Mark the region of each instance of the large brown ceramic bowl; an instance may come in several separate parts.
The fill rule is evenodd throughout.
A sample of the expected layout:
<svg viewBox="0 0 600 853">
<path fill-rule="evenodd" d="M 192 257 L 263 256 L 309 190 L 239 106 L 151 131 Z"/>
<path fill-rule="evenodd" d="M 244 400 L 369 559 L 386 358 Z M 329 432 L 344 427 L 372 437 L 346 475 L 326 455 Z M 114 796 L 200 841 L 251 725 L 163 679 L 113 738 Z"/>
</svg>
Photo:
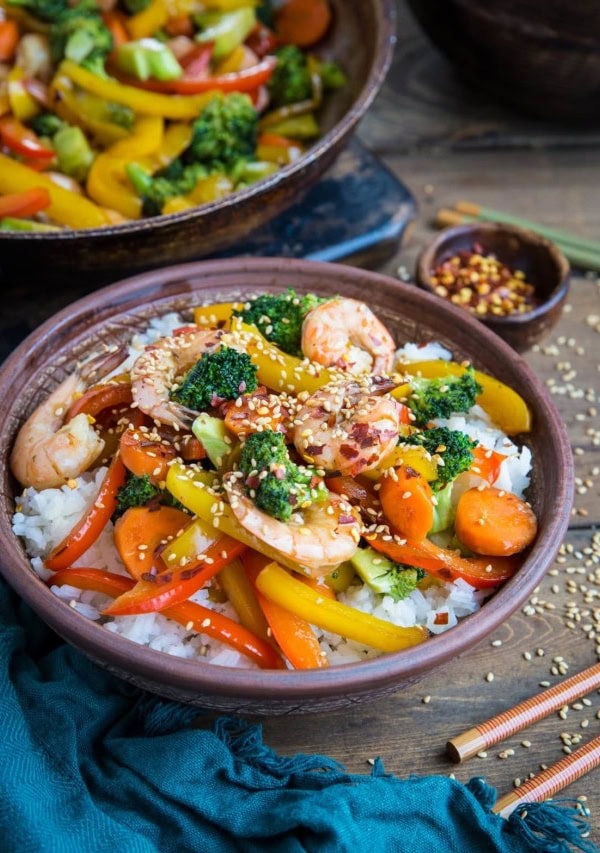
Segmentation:
<svg viewBox="0 0 600 853">
<path fill-rule="evenodd" d="M 569 443 L 560 419 L 542 383 L 511 348 L 468 315 L 425 292 L 383 276 L 346 266 L 287 259 L 241 259 L 202 262 L 148 273 L 91 294 L 54 316 L 21 344 L 0 369 L 0 398 L 3 402 L 3 420 L 0 429 L 0 568 L 7 581 L 55 631 L 99 664 L 149 690 L 193 704 L 231 712 L 269 714 L 302 713 L 339 708 L 395 691 L 470 649 L 522 605 L 545 574 L 567 528 L 572 498 L 573 476 Z M 218 667 L 205 662 L 179 659 L 138 645 L 91 622 L 56 597 L 32 571 L 19 540 L 12 533 L 10 520 L 15 504 L 16 485 L 9 473 L 8 458 L 15 435 L 26 416 L 72 368 L 77 358 L 99 344 L 126 340 L 153 316 L 174 309 L 185 311 L 200 303 L 226 301 L 263 291 L 282 290 L 290 285 L 297 290 L 365 298 L 391 330 L 397 342 L 438 340 L 452 349 L 458 359 L 472 359 L 477 368 L 501 378 L 523 396 L 531 408 L 534 426 L 530 434 L 517 437 L 532 448 L 534 465 L 530 497 L 539 521 L 539 534 L 518 573 L 481 610 L 441 636 L 431 638 L 417 647 L 366 662 L 313 671 L 253 671 Z"/>
<path fill-rule="evenodd" d="M 248 188 L 218 201 L 181 213 L 141 220 L 101 229 L 65 230 L 57 234 L 0 232 L 0 272 L 7 276 L 31 277 L 35 282 L 43 271 L 45 280 L 52 275 L 58 282 L 70 275 L 85 275 L 87 281 L 106 283 L 143 270 L 204 257 L 235 243 L 300 199 L 334 161 L 381 87 L 390 63 L 395 37 L 394 0 L 363 0 L 351 4 L 344 0 L 330 0 L 333 11 L 333 23 L 326 37 L 314 49 L 320 56 L 338 61 L 348 76 L 348 85 L 326 96 L 319 118 L 323 134 L 298 161 Z"/>
</svg>

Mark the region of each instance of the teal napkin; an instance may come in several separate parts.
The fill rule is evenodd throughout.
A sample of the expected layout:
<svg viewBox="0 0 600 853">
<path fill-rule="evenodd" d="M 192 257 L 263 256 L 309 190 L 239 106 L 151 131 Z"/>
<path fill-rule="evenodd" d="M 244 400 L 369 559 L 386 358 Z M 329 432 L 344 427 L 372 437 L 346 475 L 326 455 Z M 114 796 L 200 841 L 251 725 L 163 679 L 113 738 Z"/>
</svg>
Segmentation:
<svg viewBox="0 0 600 853">
<path fill-rule="evenodd" d="M 211 730 L 189 726 L 200 715 L 198 709 L 156 698 L 112 676 L 60 641 L 0 579 L 0 685 L 2 730 L 0 740 L 0 848 L 7 853 L 163 853 L 249 851 L 253 853 L 286 852 L 343 853 L 347 851 L 431 851 L 443 846 L 445 853 L 477 851 L 508 853 L 595 851 L 595 846 L 584 839 L 585 821 L 574 806 L 528 806 L 526 820 L 515 813 L 508 822 L 489 812 L 496 793 L 478 778 L 467 786 L 443 776 L 399 778 L 385 773 L 379 761 L 370 775 L 350 775 L 330 757 L 299 755 L 286 759 L 263 745 L 260 727 L 235 718 L 219 718 Z"/>
</svg>

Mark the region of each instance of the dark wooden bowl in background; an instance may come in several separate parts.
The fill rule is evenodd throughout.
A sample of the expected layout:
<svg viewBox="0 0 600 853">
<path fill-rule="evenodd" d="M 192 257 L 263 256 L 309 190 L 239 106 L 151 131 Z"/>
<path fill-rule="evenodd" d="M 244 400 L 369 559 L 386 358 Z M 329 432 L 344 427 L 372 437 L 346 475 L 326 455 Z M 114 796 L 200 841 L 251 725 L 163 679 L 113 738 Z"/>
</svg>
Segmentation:
<svg viewBox="0 0 600 853">
<path fill-rule="evenodd" d="M 148 273 L 91 294 L 46 322 L 15 350 L 0 369 L 0 392 L 4 416 L 0 429 L 0 570 L 8 582 L 50 627 L 96 662 L 125 679 L 156 693 L 203 707 L 244 714 L 306 713 L 341 708 L 394 692 L 473 647 L 523 605 L 549 568 L 567 529 L 573 494 L 573 465 L 565 429 L 547 391 L 518 354 L 468 314 L 423 291 L 378 274 L 351 267 L 298 260 L 261 258 L 202 262 Z M 136 644 L 86 619 L 53 594 L 31 568 L 20 541 L 12 533 L 10 522 L 17 492 L 7 463 L 14 438 L 24 419 L 72 369 L 78 358 L 99 344 L 125 342 L 153 316 L 212 301 L 227 301 L 260 292 L 285 289 L 290 286 L 301 292 L 344 295 L 363 300 L 368 293 L 369 304 L 390 329 L 397 343 L 437 340 L 451 349 L 458 360 L 472 359 L 476 367 L 502 379 L 526 399 L 534 415 L 532 433 L 517 438 L 531 446 L 534 467 L 529 496 L 539 521 L 539 534 L 517 574 L 487 604 L 446 633 L 427 640 L 423 645 L 362 663 L 311 671 L 258 671 L 218 667 L 199 660 L 184 660 Z"/>
<path fill-rule="evenodd" d="M 499 223 L 485 223 L 466 224 L 445 229 L 428 244 L 417 259 L 415 278 L 418 285 L 434 293 L 431 277 L 438 265 L 460 251 L 472 251 L 475 244 L 482 246 L 484 256 L 491 253 L 511 269 L 524 272 L 527 280 L 534 286 L 536 300 L 540 303 L 527 313 L 504 316 L 485 315 L 476 319 L 501 337 L 517 351 L 524 352 L 544 338 L 557 323 L 562 313 L 568 295 L 570 280 L 570 269 L 569 262 L 555 244 L 529 230 Z"/>
<path fill-rule="evenodd" d="M 600 15 L 596 3 L 585 0 L 454 0 L 408 0 L 408 4 L 422 27 L 434 43 L 455 65 L 460 74 L 472 85 L 484 87 L 494 95 L 529 115 L 563 121 L 598 125 L 600 120 Z"/>
<path fill-rule="evenodd" d="M 323 134 L 300 160 L 250 187 L 218 201 L 181 213 L 141 220 L 101 229 L 75 230 L 66 229 L 56 234 L 0 232 L 0 270 L 4 277 L 35 282 L 61 281 L 70 276 L 85 276 L 87 281 L 105 283 L 145 270 L 202 257 L 234 244 L 299 200 L 334 161 L 381 87 L 390 64 L 395 38 L 394 0 L 363 0 L 350 4 L 342 0 L 331 0 L 334 16 L 328 36 L 314 48 L 321 56 L 338 61 L 348 76 L 348 85 L 327 97 L 319 116 Z"/>
</svg>

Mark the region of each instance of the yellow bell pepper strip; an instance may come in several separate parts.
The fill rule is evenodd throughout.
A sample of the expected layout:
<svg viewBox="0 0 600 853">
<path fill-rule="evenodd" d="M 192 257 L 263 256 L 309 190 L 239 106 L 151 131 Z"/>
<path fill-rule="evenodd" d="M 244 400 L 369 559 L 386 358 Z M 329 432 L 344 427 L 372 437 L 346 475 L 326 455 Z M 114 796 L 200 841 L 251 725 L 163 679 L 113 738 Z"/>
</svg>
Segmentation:
<svg viewBox="0 0 600 853">
<path fill-rule="evenodd" d="M 423 447 L 415 446 L 406 447 L 408 446 L 397 445 L 391 452 L 383 458 L 377 467 L 361 472 L 361 476 L 366 477 L 371 480 L 378 480 L 384 471 L 392 467 L 397 467 L 401 465 L 408 465 L 424 477 L 427 481 L 432 482 L 437 478 L 437 464 Z"/>
<path fill-rule="evenodd" d="M 168 125 L 164 131 L 162 141 L 157 151 L 153 154 L 152 159 L 155 164 L 154 171 L 167 166 L 181 155 L 191 142 L 193 132 L 191 124 L 184 122 L 175 122 Z"/>
<path fill-rule="evenodd" d="M 124 21 L 126 29 L 133 40 L 138 40 L 152 36 L 159 30 L 163 28 L 169 17 L 169 12 L 165 0 L 151 0 L 150 4 L 144 9 L 136 14 L 129 17 Z"/>
<path fill-rule="evenodd" d="M 386 652 L 396 652 L 416 645 L 424 641 L 429 633 L 421 626 L 407 627 L 400 627 L 336 601 L 328 599 L 293 577 L 277 563 L 270 563 L 258 575 L 256 581 L 257 588 L 266 598 L 306 620 L 311 624 L 349 639 Z"/>
<path fill-rule="evenodd" d="M 110 121 L 110 102 L 75 87 L 72 81 L 64 75 L 57 74 L 53 79 L 49 89 L 49 98 L 54 112 L 62 119 L 92 134 L 101 146 L 110 145 L 119 140 L 128 137 L 129 133 L 128 128 Z"/>
<path fill-rule="evenodd" d="M 158 116 L 141 116 L 136 119 L 129 136 L 112 144 L 106 153 L 113 157 L 127 159 L 137 158 L 155 154 L 161 147 L 164 135 L 164 120 Z"/>
<path fill-rule="evenodd" d="M 531 411 L 521 396 L 514 390 L 497 379 L 479 371 L 474 371 L 474 378 L 481 385 L 483 390 L 477 399 L 477 403 L 483 408 L 497 427 L 509 435 L 530 432 L 532 424 Z M 400 371 L 412 375 L 419 375 L 425 378 L 435 378 L 449 375 L 458 376 L 462 375 L 467 368 L 455 362 L 439 360 L 413 362 L 396 365 Z"/>
<path fill-rule="evenodd" d="M 8 98 L 13 115 L 21 121 L 28 121 L 40 112 L 40 106 L 38 103 L 27 90 L 24 84 L 25 72 L 22 68 L 15 66 L 8 73 L 7 78 L 7 90 Z"/>
<path fill-rule="evenodd" d="M 166 119 L 195 119 L 210 100 L 220 95 L 211 89 L 200 94 L 180 95 L 168 95 L 144 90 L 138 87 L 126 85 L 116 80 L 100 77 L 66 59 L 60 66 L 60 72 L 66 76 L 83 89 L 101 98 L 130 107 L 138 114 L 160 116 Z"/>
<path fill-rule="evenodd" d="M 243 566 L 238 558 L 221 569 L 218 578 L 219 584 L 236 612 L 241 624 L 266 641 L 270 641 L 269 628 L 263 612 L 258 602 L 254 588 L 247 576 Z"/>
<path fill-rule="evenodd" d="M 197 205 L 186 196 L 174 196 L 164 204 L 161 211 L 162 215 L 168 215 L 182 212 L 188 210 L 194 209 Z"/>
<path fill-rule="evenodd" d="M 205 306 L 200 306 L 193 309 L 194 323 L 200 326 L 207 327 L 229 328 L 233 310 L 242 308 L 242 303 L 215 303 Z"/>
<path fill-rule="evenodd" d="M 105 226 L 108 222 L 108 218 L 105 212 L 91 201 L 80 195 L 65 189 L 53 182 L 50 178 L 7 156 L 0 154 L 0 194 L 8 194 L 39 187 L 45 188 L 49 192 L 51 203 L 46 211 L 52 220 L 60 224 L 75 228 L 95 228 Z"/>
<path fill-rule="evenodd" d="M 128 160 L 121 157 L 115 157 L 106 152 L 97 156 L 89 172 L 86 186 L 89 196 L 100 205 L 110 208 L 129 219 L 139 219 L 142 215 L 142 200 L 138 197 L 129 183 L 125 170 Z"/>
<path fill-rule="evenodd" d="M 172 606 L 161 612 L 163 615 L 182 625 L 191 632 L 203 634 L 228 645 L 251 659 L 259 666 L 266 669 L 283 669 L 285 665 L 273 646 L 253 634 L 243 626 L 215 611 L 190 601 L 186 601 Z M 55 573 L 47 581 L 48 586 L 61 586 L 66 584 L 80 589 L 97 591 L 109 596 L 118 596 L 128 591 L 135 583 L 132 579 L 99 569 L 82 567 L 62 570 Z"/>
<path fill-rule="evenodd" d="M 272 559 L 277 561 L 290 568 L 298 570 L 298 565 L 292 561 L 287 559 L 275 549 L 258 539 L 250 533 L 239 523 L 228 504 L 224 502 L 222 497 L 214 493 L 210 486 L 215 476 L 193 466 L 184 466 L 177 462 L 170 465 L 166 481 L 166 489 L 202 521 Z"/>
<path fill-rule="evenodd" d="M 306 620 L 263 595 L 256 587 L 256 580 L 265 566 L 271 564 L 269 559 L 255 552 L 248 551 L 242 560 L 247 576 L 256 592 L 258 602 L 264 614 L 275 640 L 285 656 L 294 669 L 307 669 L 326 668 L 329 664 L 325 655 L 321 650 L 318 639 L 310 623 Z"/>
<path fill-rule="evenodd" d="M 218 173 L 198 180 L 194 188 L 187 194 L 183 196 L 175 196 L 167 201 L 163 206 L 162 213 L 166 214 L 179 212 L 196 207 L 201 204 L 203 204 L 223 198 L 233 192 L 234 185 L 230 178 L 223 174 Z"/>
<path fill-rule="evenodd" d="M 215 65 L 214 70 L 214 76 L 220 76 L 225 74 L 238 72 L 241 68 L 246 56 L 246 52 L 243 45 L 239 43 L 231 52 Z"/>
<path fill-rule="evenodd" d="M 284 391 L 296 394 L 306 390 L 310 395 L 331 381 L 331 372 L 324 367 L 319 367 L 313 363 L 285 353 L 263 337 L 257 328 L 234 317 L 232 321 L 232 330 L 240 334 L 243 339 L 245 349 L 252 361 L 257 367 L 257 378 L 260 383 L 275 391 Z"/>
</svg>

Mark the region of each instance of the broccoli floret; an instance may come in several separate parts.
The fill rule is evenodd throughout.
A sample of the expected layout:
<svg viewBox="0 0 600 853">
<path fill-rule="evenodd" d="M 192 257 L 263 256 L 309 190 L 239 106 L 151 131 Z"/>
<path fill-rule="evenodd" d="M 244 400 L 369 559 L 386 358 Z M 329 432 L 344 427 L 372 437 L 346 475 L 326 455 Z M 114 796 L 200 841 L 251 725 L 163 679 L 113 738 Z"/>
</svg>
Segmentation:
<svg viewBox="0 0 600 853">
<path fill-rule="evenodd" d="M 161 489 L 153 484 L 148 475 L 139 476 L 131 474 L 127 478 L 126 483 L 117 491 L 117 507 L 113 515 L 114 520 L 131 508 L 152 504 L 160 504 L 174 507 L 185 510 L 184 506 L 166 490 Z"/>
<path fill-rule="evenodd" d="M 447 376 L 430 379 L 422 378 L 410 378 L 411 392 L 406 402 L 415 416 L 415 422 L 417 426 L 424 426 L 435 418 L 449 418 L 452 414 L 467 412 L 475 404 L 477 396 L 481 393 L 482 388 L 475 379 L 473 369 L 468 369 L 460 376 Z"/>
<path fill-rule="evenodd" d="M 363 582 L 376 592 L 385 595 L 389 595 L 395 600 L 400 600 L 407 597 L 425 576 L 426 572 L 420 568 L 397 563 L 376 552 L 371 548 L 367 547 L 358 549 L 350 561 Z"/>
<path fill-rule="evenodd" d="M 32 118 L 29 124 L 32 129 L 38 136 L 52 139 L 56 133 L 64 127 L 68 127 L 68 124 L 56 115 L 51 113 L 40 113 Z"/>
<path fill-rule="evenodd" d="M 77 6 L 65 8 L 52 22 L 50 29 L 50 42 L 52 58 L 56 63 L 65 58 L 70 59 L 98 76 L 106 76 L 105 63 L 106 58 L 113 48 L 113 39 L 110 31 L 104 23 L 94 0 L 80 0 Z"/>
<path fill-rule="evenodd" d="M 329 300 L 318 297 L 313 294 L 300 295 L 290 288 L 286 292 L 279 294 L 264 294 L 251 300 L 241 309 L 234 311 L 234 315 L 240 317 L 244 322 L 255 325 L 264 337 L 278 346 L 281 350 L 292 355 L 301 356 L 301 343 L 302 323 L 307 313 L 319 304 Z"/>
<path fill-rule="evenodd" d="M 126 166 L 126 173 L 134 188 L 142 199 L 142 213 L 147 216 L 160 216 L 164 206 L 171 198 L 189 193 L 200 179 L 207 176 L 207 170 L 199 164 L 191 164 L 185 168 L 180 160 L 176 160 L 165 169 L 158 172 L 154 175 L 149 174 L 145 168 L 136 163 L 131 163 Z"/>
<path fill-rule="evenodd" d="M 217 405 L 226 400 L 233 400 L 247 392 L 252 392 L 257 389 L 256 368 L 248 354 L 229 347 L 223 346 L 214 352 L 206 353 L 186 374 L 177 388 L 172 394 L 172 399 L 194 410 L 198 411 Z"/>
<path fill-rule="evenodd" d="M 240 161 L 246 161 L 255 158 L 258 130 L 258 113 L 247 95 L 235 92 L 225 97 L 215 97 L 208 103 L 194 123 L 191 143 L 183 156 L 184 163 L 200 163 L 212 171 L 229 171 Z"/>
<path fill-rule="evenodd" d="M 18 6 L 24 8 L 34 16 L 46 22 L 50 22 L 55 20 L 64 12 L 69 8 L 69 0 L 8 0 L 9 5 L 14 6 Z"/>
<path fill-rule="evenodd" d="M 445 427 L 434 427 L 403 438 L 402 443 L 414 445 L 422 445 L 431 456 L 440 456 L 443 464 L 438 465 L 436 480 L 430 484 L 434 491 L 441 490 L 461 473 L 467 470 L 471 467 L 474 457 L 472 451 L 479 442 L 470 439 L 465 433 Z"/>
<path fill-rule="evenodd" d="M 348 80 L 346 75 L 337 63 L 329 61 L 320 64 L 318 68 L 318 73 L 325 91 L 335 90 L 341 88 L 347 84 Z"/>
<path fill-rule="evenodd" d="M 290 458 L 283 433 L 271 431 L 249 434 L 243 447 L 239 463 L 239 469 L 244 475 L 244 484 L 246 492 L 254 501 L 257 507 L 266 513 L 284 522 L 288 520 L 294 511 L 301 510 L 314 503 L 326 500 L 329 494 L 322 480 L 310 466 L 298 466 Z"/>
<path fill-rule="evenodd" d="M 296 45 L 287 45 L 275 51 L 277 63 L 267 86 L 269 92 L 272 107 L 277 108 L 289 104 L 310 99 L 313 93 L 311 74 L 308 65 L 306 56 Z"/>
</svg>

